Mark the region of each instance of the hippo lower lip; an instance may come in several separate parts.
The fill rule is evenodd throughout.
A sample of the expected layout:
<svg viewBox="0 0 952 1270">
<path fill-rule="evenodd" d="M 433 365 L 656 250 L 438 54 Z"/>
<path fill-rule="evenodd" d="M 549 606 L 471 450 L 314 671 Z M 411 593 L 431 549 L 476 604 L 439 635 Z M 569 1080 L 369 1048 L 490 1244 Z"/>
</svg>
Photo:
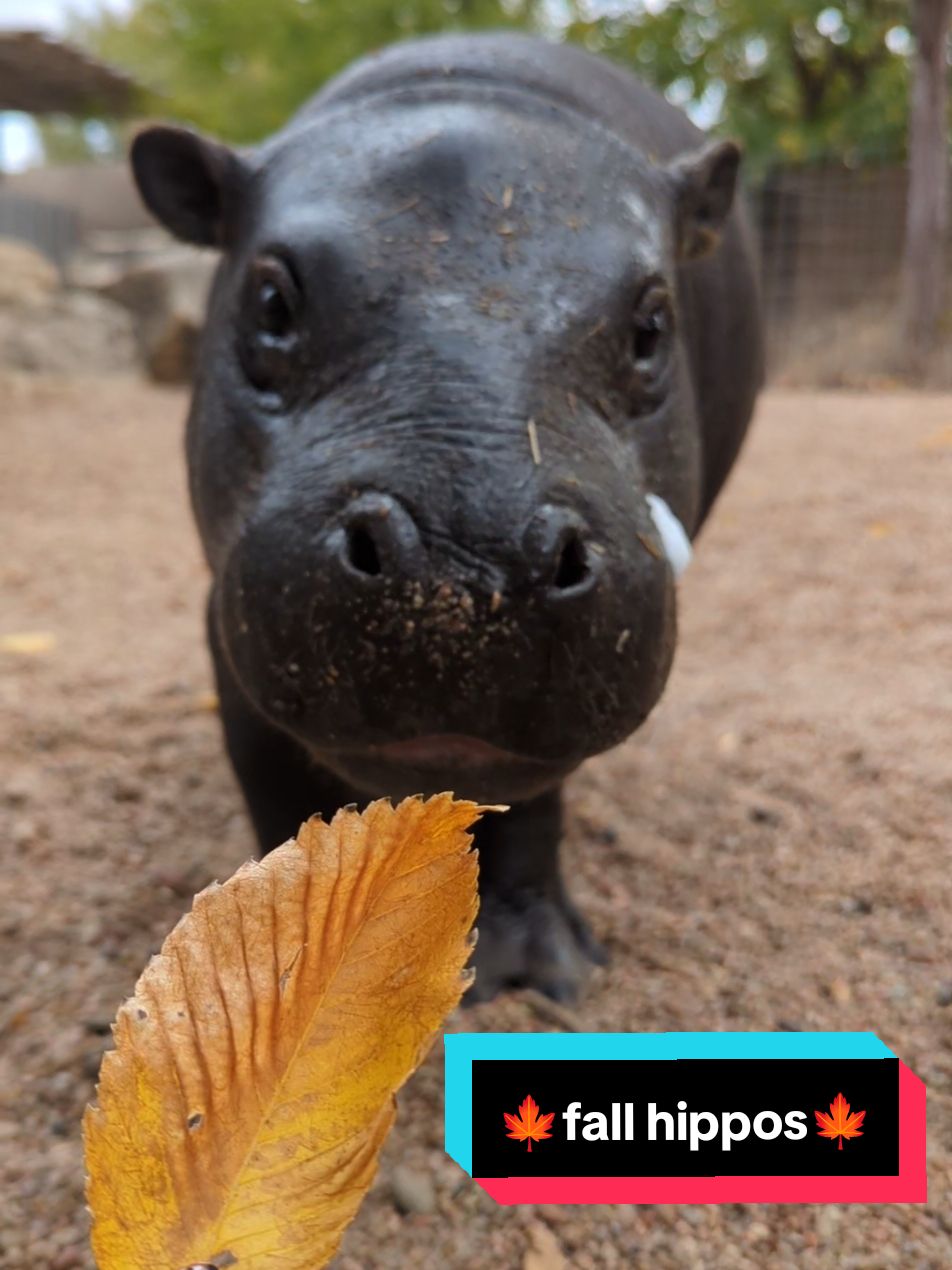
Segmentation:
<svg viewBox="0 0 952 1270">
<path fill-rule="evenodd" d="M 532 761 L 521 755 L 517 755 L 476 738 L 457 734 L 433 734 L 371 747 L 370 754 L 391 762 L 421 767 L 435 767 L 458 766 L 463 767 L 486 766 L 503 762 L 523 762 Z"/>
</svg>

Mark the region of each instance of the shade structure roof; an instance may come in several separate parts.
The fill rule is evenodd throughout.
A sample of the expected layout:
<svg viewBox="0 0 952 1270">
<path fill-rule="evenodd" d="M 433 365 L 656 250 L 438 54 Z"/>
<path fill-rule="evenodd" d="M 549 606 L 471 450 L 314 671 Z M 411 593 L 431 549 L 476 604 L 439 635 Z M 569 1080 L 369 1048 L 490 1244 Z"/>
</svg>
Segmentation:
<svg viewBox="0 0 952 1270">
<path fill-rule="evenodd" d="M 36 114 L 61 113 L 85 116 L 120 116 L 133 112 L 139 88 L 129 75 L 101 61 L 74 44 L 34 31 L 0 31 L 0 110 L 13 110 Z"/>
</svg>

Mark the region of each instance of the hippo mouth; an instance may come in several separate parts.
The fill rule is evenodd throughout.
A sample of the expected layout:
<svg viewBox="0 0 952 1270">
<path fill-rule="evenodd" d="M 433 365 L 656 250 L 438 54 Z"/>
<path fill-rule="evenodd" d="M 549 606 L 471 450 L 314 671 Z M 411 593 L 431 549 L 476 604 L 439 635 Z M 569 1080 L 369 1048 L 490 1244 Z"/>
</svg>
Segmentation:
<svg viewBox="0 0 952 1270">
<path fill-rule="evenodd" d="M 430 733 L 402 740 L 342 748 L 310 748 L 313 757 L 354 789 L 374 797 L 386 796 L 395 799 L 453 789 L 462 797 L 485 803 L 509 803 L 526 800 L 554 787 L 579 764 L 580 758 L 557 761 L 528 756 L 461 733 Z"/>
<path fill-rule="evenodd" d="M 468 768 L 493 766 L 502 763 L 533 763 L 538 761 L 495 746 L 480 739 L 460 734 L 432 734 L 369 747 L 369 754 L 384 761 L 416 768 L 433 768 L 444 769 L 448 767 Z"/>
</svg>

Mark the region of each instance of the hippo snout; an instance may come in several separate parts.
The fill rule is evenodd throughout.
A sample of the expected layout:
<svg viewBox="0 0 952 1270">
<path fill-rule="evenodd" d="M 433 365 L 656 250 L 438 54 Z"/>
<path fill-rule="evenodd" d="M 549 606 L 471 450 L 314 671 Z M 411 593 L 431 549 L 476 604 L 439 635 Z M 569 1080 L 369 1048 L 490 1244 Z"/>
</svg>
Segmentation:
<svg viewBox="0 0 952 1270">
<path fill-rule="evenodd" d="M 439 577 L 440 565 L 428 549 L 413 513 L 396 497 L 387 493 L 372 491 L 358 494 L 330 526 L 317 545 L 317 567 L 331 579 L 336 575 L 342 584 L 366 589 L 368 593 L 408 582 L 424 584 Z M 594 592 L 603 570 L 605 548 L 598 543 L 584 517 L 573 508 L 545 501 L 532 513 L 508 555 L 505 567 L 492 569 L 491 603 L 497 608 L 507 597 L 532 595 L 540 605 L 563 605 L 577 603 Z M 485 587 L 486 569 L 475 570 Z"/>
<path fill-rule="evenodd" d="M 396 789 L 419 787 L 418 752 L 403 745 L 424 738 L 455 736 L 493 747 L 508 772 L 514 756 L 558 771 L 628 736 L 658 700 L 669 671 L 675 643 L 674 578 L 644 496 L 617 500 L 608 521 L 563 472 L 541 482 L 533 470 L 512 463 L 509 482 L 475 473 L 469 493 L 440 499 L 428 480 L 399 489 L 356 488 L 345 478 L 321 508 L 314 508 L 301 493 L 262 507 L 236 542 L 216 590 L 220 636 L 233 670 L 261 711 L 359 784 L 371 753 L 374 776 Z M 429 745 L 446 759 L 446 780 L 459 757 L 451 746 Z M 507 776 L 498 773 L 491 788 L 508 795 Z M 611 474 L 606 470 L 597 488 L 611 490 Z"/>
</svg>

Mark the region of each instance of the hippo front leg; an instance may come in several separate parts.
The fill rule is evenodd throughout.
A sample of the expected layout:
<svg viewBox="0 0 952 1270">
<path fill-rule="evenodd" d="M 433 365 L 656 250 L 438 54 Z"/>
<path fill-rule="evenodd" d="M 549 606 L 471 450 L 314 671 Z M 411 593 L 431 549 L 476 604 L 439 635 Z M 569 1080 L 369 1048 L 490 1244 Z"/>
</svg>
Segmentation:
<svg viewBox="0 0 952 1270">
<path fill-rule="evenodd" d="M 472 963 L 477 979 L 467 997 L 467 1005 L 488 1000 L 509 986 L 531 987 L 558 1001 L 576 1001 L 592 964 L 605 964 L 606 954 L 567 895 L 559 867 L 559 849 L 562 832 L 561 788 L 514 807 L 504 815 L 488 815 L 476 826 L 475 837 L 480 859 L 480 912 L 477 920 L 478 940 Z"/>
<path fill-rule="evenodd" d="M 317 813 L 329 822 L 340 807 L 361 800 L 356 792 L 312 761 L 303 748 L 293 738 L 269 724 L 250 704 L 236 682 L 220 646 L 214 620 L 209 616 L 208 631 L 226 748 L 244 797 L 258 844 L 258 852 L 261 857 L 296 835 L 302 823 Z"/>
</svg>

